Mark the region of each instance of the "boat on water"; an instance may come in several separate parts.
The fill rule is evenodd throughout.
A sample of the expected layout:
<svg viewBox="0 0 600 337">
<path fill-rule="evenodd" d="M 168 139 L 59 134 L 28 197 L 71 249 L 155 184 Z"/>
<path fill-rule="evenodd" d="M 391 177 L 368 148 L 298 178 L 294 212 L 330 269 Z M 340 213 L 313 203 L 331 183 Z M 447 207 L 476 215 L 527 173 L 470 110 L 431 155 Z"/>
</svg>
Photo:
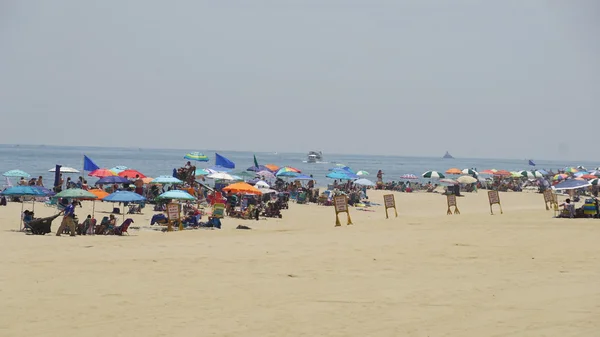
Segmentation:
<svg viewBox="0 0 600 337">
<path fill-rule="evenodd" d="M 447 150 L 445 154 L 443 157 L 443 159 L 454 159 L 454 158 Z"/>
<path fill-rule="evenodd" d="M 307 163 L 313 163 L 322 162 L 323 160 L 323 156 L 322 151 L 310 151 L 307 156 Z"/>
</svg>

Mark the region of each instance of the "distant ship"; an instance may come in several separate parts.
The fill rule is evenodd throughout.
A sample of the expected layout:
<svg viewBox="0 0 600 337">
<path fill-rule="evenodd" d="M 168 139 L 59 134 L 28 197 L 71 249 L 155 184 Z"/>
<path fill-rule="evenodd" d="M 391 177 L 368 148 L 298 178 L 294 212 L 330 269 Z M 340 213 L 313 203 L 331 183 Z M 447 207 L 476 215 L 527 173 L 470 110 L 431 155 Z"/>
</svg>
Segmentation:
<svg viewBox="0 0 600 337">
<path fill-rule="evenodd" d="M 455 158 L 451 155 L 450 154 L 447 150 L 445 154 L 443 157 L 445 159 L 453 159 Z"/>
<path fill-rule="evenodd" d="M 308 154 L 307 159 L 307 163 L 313 163 L 322 162 L 323 160 L 323 155 L 321 151 L 310 151 Z"/>
</svg>

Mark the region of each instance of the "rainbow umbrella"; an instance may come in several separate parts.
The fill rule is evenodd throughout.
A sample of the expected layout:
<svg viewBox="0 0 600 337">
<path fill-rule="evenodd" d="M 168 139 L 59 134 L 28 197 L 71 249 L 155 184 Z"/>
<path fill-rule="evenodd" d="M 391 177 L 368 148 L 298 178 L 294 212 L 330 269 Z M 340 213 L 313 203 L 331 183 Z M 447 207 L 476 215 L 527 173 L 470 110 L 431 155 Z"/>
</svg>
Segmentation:
<svg viewBox="0 0 600 337">
<path fill-rule="evenodd" d="M 568 175 L 564 174 L 555 174 L 557 175 L 553 176 L 552 180 L 555 181 L 559 181 L 564 180 L 568 178 Z"/>
<path fill-rule="evenodd" d="M 570 168 L 566 168 L 565 171 L 567 173 L 573 173 L 571 174 L 579 172 L 579 170 L 573 167 L 568 167 Z"/>
<path fill-rule="evenodd" d="M 192 160 L 202 162 L 208 162 L 209 160 L 209 158 L 205 155 L 199 152 L 193 152 L 186 154 L 184 157 L 184 159 Z"/>
</svg>

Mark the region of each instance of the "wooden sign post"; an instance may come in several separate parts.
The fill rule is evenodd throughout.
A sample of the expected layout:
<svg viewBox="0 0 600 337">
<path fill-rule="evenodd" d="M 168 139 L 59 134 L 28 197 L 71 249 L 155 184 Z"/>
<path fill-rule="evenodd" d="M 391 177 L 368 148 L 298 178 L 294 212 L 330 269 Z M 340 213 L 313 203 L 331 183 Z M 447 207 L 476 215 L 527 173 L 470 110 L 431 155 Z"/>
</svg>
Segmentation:
<svg viewBox="0 0 600 337">
<path fill-rule="evenodd" d="M 183 229 L 183 225 L 181 221 L 180 215 L 181 209 L 181 205 L 177 203 L 169 203 L 168 205 L 167 203 L 167 208 L 168 226 L 167 231 L 173 231 L 173 223 L 178 220 L 179 225 L 179 229 L 182 230 Z"/>
<path fill-rule="evenodd" d="M 543 192 L 543 193 L 546 210 L 548 210 L 550 209 L 548 205 L 548 203 L 550 203 L 550 207 L 551 205 L 555 211 L 556 210 L 558 209 L 558 205 L 556 196 L 552 191 L 551 189 L 548 189 Z"/>
<path fill-rule="evenodd" d="M 339 217 L 339 213 L 343 213 L 343 212 L 347 213 L 347 225 L 351 225 L 352 223 L 351 218 L 349 214 L 348 202 L 347 197 L 346 195 L 338 195 L 340 196 L 335 196 L 333 199 L 336 216 L 336 225 L 334 226 L 341 226 L 341 223 Z"/>
<path fill-rule="evenodd" d="M 384 198 L 384 204 L 385 208 L 386 218 L 389 218 L 388 213 L 388 209 L 390 208 L 394 208 L 395 216 L 396 217 L 398 216 L 396 207 L 395 202 L 395 198 L 393 194 L 388 194 L 383 196 Z"/>
<path fill-rule="evenodd" d="M 447 215 L 452 215 L 451 207 L 454 206 L 454 214 L 460 214 L 460 212 L 457 206 L 456 196 L 452 194 L 453 195 L 447 195 L 447 204 L 448 206 L 447 211 Z"/>
<path fill-rule="evenodd" d="M 501 214 L 503 214 L 502 208 L 500 200 L 498 191 L 488 191 L 488 200 L 489 198 L 490 210 L 492 216 L 493 214 L 493 207 L 492 209 L 493 204 L 498 204 L 500 209 Z"/>
</svg>

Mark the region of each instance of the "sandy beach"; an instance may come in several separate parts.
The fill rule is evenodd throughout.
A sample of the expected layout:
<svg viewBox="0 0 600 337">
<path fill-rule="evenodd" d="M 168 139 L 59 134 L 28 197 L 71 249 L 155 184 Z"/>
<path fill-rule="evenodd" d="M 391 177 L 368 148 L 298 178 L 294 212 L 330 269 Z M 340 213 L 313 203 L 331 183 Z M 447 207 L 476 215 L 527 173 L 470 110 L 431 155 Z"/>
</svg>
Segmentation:
<svg viewBox="0 0 600 337">
<path fill-rule="evenodd" d="M 460 215 L 447 216 L 445 196 L 423 193 L 396 193 L 399 217 L 386 219 L 383 207 L 372 207 L 373 212 L 350 210 L 354 225 L 334 228 L 335 218 L 333 207 L 294 204 L 278 219 L 251 221 L 225 218 L 222 230 L 194 230 L 166 233 L 150 229 L 149 220 L 154 213 L 147 208 L 145 214 L 132 216 L 135 222 L 129 236 L 34 236 L 16 232 L 21 204 L 0 207 L 0 303 L 0 336 L 296 336 L 464 336 L 598 336 L 600 329 L 600 265 L 600 220 L 587 219 L 552 219 L 552 211 L 545 211 L 542 195 L 531 193 L 500 193 L 504 214 L 490 215 L 485 191 L 458 199 Z M 48 216 L 56 210 L 37 203 L 36 216 Z M 90 213 L 91 202 L 84 202 L 84 208 L 76 211 L 80 219 Z M 97 219 L 113 205 L 96 203 Z M 383 204 L 383 192 L 369 191 L 371 200 Z M 238 224 L 249 226 L 253 230 L 235 230 Z M 59 219 L 51 227 L 58 228 Z"/>
</svg>

